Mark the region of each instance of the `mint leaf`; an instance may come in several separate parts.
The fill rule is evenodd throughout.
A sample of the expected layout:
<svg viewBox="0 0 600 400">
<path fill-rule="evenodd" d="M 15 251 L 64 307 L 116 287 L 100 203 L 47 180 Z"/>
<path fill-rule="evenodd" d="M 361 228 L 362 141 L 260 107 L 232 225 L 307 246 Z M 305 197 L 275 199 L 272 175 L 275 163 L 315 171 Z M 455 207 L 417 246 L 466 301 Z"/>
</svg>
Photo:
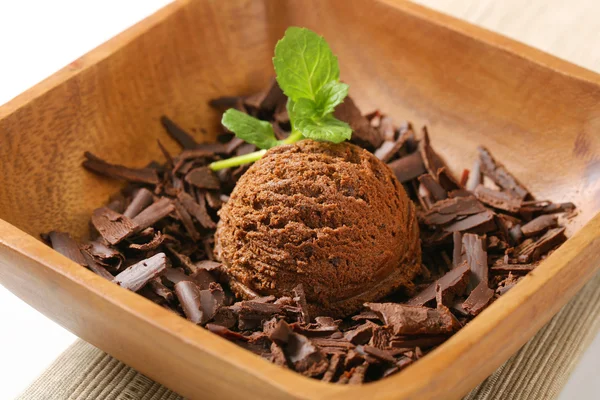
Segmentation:
<svg viewBox="0 0 600 400">
<path fill-rule="evenodd" d="M 269 122 L 260 120 L 235 109 L 228 109 L 223 115 L 221 122 L 226 128 L 235 133 L 235 135 L 249 143 L 251 143 L 262 149 L 268 149 L 278 145 L 278 142 L 274 134 L 273 127 Z"/>
<path fill-rule="evenodd" d="M 331 81 L 324 85 L 318 93 L 315 100 L 316 106 L 319 111 L 321 116 L 324 116 L 333 112 L 336 106 L 342 103 L 344 99 L 348 94 L 349 85 L 335 81 Z"/>
<path fill-rule="evenodd" d="M 305 98 L 317 101 L 317 95 L 322 88 L 330 82 L 339 80 L 339 69 L 337 58 L 323 38 L 314 32 L 305 28 L 291 27 L 286 30 L 284 37 L 277 43 L 273 60 L 279 86 L 288 97 L 295 100 Z"/>
<path fill-rule="evenodd" d="M 335 143 L 339 143 L 351 139 L 352 131 L 348 124 L 337 119 L 331 115 L 326 116 L 318 119 L 314 119 L 306 117 L 301 117 L 294 120 L 294 128 L 301 132 L 303 136 L 314 140 L 327 141 Z"/>
</svg>

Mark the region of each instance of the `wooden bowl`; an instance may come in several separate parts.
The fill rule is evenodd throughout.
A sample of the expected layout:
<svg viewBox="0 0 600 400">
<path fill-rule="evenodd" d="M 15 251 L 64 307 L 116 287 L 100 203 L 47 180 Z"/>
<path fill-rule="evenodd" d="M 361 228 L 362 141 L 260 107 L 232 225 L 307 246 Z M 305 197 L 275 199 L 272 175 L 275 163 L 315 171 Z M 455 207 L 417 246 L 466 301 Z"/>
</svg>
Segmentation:
<svg viewBox="0 0 600 400">
<path fill-rule="evenodd" d="M 461 397 L 504 362 L 562 307 L 600 266 L 600 181 L 600 76 L 493 33 L 415 5 L 399 1 L 330 0 L 326 1 L 177 1 L 114 38 L 0 108 L 0 282 L 25 301 L 77 335 L 188 398 L 232 398 L 435 399 Z M 176 152 L 176 145 L 167 138 L 158 120 L 165 113 L 204 141 L 212 140 L 220 116 L 206 105 L 209 98 L 229 94 L 247 94 L 262 88 L 273 73 L 271 61 L 275 42 L 289 25 L 306 26 L 323 34 L 339 57 L 343 80 L 351 84 L 351 94 L 365 112 L 379 107 L 398 121 L 405 119 L 429 126 L 435 146 L 456 172 L 471 166 L 478 143 L 486 146 L 540 198 L 576 202 L 580 211 L 569 227 L 572 237 L 520 283 L 446 343 L 403 372 L 379 382 L 353 387 L 322 383 L 278 367 L 124 289 L 105 280 L 65 258 L 37 240 L 39 234 L 54 228 L 85 235 L 89 214 L 119 187 L 115 182 L 94 176 L 80 167 L 85 149 L 119 163 L 140 166 L 160 157 L 156 138 Z"/>
</svg>

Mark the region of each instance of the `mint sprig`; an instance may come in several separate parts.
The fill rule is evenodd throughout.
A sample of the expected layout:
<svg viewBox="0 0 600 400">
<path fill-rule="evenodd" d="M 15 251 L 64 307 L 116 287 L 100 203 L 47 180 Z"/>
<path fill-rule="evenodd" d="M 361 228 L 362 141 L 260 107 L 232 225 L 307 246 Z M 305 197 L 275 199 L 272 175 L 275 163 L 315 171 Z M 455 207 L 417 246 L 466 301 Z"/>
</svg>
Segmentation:
<svg viewBox="0 0 600 400">
<path fill-rule="evenodd" d="M 262 121 L 247 114 L 232 108 L 227 110 L 223 115 L 221 122 L 225 127 L 236 134 L 240 138 L 247 142 L 255 145 L 261 149 L 268 149 L 279 144 L 275 136 L 272 125 L 267 121 Z"/>
<path fill-rule="evenodd" d="M 273 60 L 277 81 L 284 94 L 288 96 L 287 109 L 292 127 L 292 134 L 285 141 L 277 141 L 270 123 L 250 116 L 234 109 L 226 110 L 221 122 L 238 137 L 264 150 L 253 153 L 212 163 L 210 167 L 215 170 L 236 166 L 260 159 L 267 149 L 281 144 L 292 143 L 307 138 L 338 143 L 351 138 L 352 131 L 348 124 L 335 118 L 333 114 L 335 107 L 341 103 L 348 94 L 348 85 L 340 82 L 338 60 L 323 37 L 306 28 L 291 27 L 286 30 L 284 37 L 277 43 Z"/>
</svg>

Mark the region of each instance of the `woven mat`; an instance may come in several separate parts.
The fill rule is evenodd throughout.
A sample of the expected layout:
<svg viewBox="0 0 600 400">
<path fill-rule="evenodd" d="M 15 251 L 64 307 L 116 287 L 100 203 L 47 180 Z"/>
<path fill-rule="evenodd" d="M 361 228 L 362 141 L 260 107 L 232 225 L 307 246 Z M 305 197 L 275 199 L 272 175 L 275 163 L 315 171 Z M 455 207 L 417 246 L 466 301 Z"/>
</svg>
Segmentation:
<svg viewBox="0 0 600 400">
<path fill-rule="evenodd" d="M 502 399 L 523 400 L 553 399 L 557 397 L 582 354 L 591 342 L 600 328 L 600 274 L 598 274 L 531 340 L 521 350 L 467 396 L 466 400 L 498 400 Z M 597 15 L 589 7 L 600 8 L 600 3 L 581 0 L 564 1 L 560 0 L 502 0 L 414 0 L 421 3 L 502 33 L 596 71 L 600 71 L 600 51 L 586 44 L 593 43 L 597 37 Z M 18 399 L 37 400 L 95 399 L 126 400 L 176 400 L 182 397 L 151 380 L 83 341 L 77 341 L 54 362 Z"/>
</svg>

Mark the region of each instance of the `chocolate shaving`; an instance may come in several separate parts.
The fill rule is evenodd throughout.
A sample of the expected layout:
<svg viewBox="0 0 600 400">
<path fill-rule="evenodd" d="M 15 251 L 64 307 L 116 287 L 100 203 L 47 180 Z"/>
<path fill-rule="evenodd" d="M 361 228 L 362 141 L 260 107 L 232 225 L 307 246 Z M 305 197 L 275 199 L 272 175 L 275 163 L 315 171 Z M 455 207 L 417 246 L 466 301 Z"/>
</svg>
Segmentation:
<svg viewBox="0 0 600 400">
<path fill-rule="evenodd" d="M 433 206 L 423 217 L 423 222 L 428 225 L 443 225 L 455 220 L 461 216 L 477 215 L 478 214 L 487 211 L 483 205 L 474 197 L 457 197 L 443 200 L 436 202 Z M 459 231 L 464 229 L 455 229 Z"/>
<path fill-rule="evenodd" d="M 538 235 L 542 233 L 551 228 L 555 228 L 557 225 L 557 217 L 552 215 L 541 215 L 524 225 L 520 228 L 522 233 L 526 237 L 530 237 Z"/>
<path fill-rule="evenodd" d="M 486 210 L 480 213 L 467 216 L 463 219 L 457 220 L 449 225 L 445 226 L 444 230 L 448 232 L 464 231 L 468 231 L 480 233 L 486 233 L 495 230 L 497 227 L 494 218 L 495 214 L 491 210 Z"/>
<path fill-rule="evenodd" d="M 162 124 L 169 135 L 184 149 L 194 149 L 198 144 L 191 135 L 184 130 L 167 117 L 163 115 L 160 119 L 161 124 Z"/>
<path fill-rule="evenodd" d="M 484 248 L 485 244 L 485 238 L 480 237 L 477 235 L 468 233 L 463 236 L 462 240 L 466 255 L 466 260 L 471 272 L 468 288 L 471 290 L 478 286 L 480 282 L 484 282 L 487 286 L 488 282 L 488 276 L 487 253 Z"/>
<path fill-rule="evenodd" d="M 502 192 L 490 189 L 482 185 L 480 185 L 475 188 L 474 193 L 477 198 L 482 202 L 492 207 L 503 210 L 508 212 L 515 213 L 519 211 L 522 205 L 522 200 L 510 192 Z"/>
<path fill-rule="evenodd" d="M 293 290 L 294 296 L 294 300 L 298 305 L 300 309 L 301 313 L 301 317 L 302 317 L 300 322 L 306 323 L 310 322 L 310 317 L 308 311 L 308 307 L 305 292 L 302 284 L 296 286 Z"/>
<path fill-rule="evenodd" d="M 114 245 L 120 242 L 124 239 L 132 234 L 140 228 L 135 221 L 128 218 L 123 215 L 111 210 L 106 207 L 102 207 L 93 211 L 91 221 L 95 228 L 106 241 L 111 244 Z"/>
<path fill-rule="evenodd" d="M 418 149 L 421 154 L 426 170 L 435 178 L 438 178 L 438 171 L 446 166 L 444 163 L 436 152 L 431 148 L 428 132 L 426 127 L 423 127 L 423 139 L 419 143 Z"/>
<path fill-rule="evenodd" d="M 333 115 L 340 120 L 348 123 L 353 132 L 351 141 L 362 146 L 371 149 L 379 148 L 383 140 L 377 129 L 373 128 L 357 107 L 354 102 L 350 97 L 346 97 L 343 102 L 336 107 Z"/>
<path fill-rule="evenodd" d="M 139 213 L 153 202 L 153 194 L 149 190 L 145 188 L 140 188 L 136 193 L 131 202 L 127 207 L 123 213 L 124 217 L 133 218 L 139 214 Z"/>
<path fill-rule="evenodd" d="M 370 365 L 366 362 L 353 369 L 350 374 L 351 374 L 348 380 L 348 384 L 353 385 L 360 384 L 364 382 L 366 373 L 369 366 Z"/>
<path fill-rule="evenodd" d="M 434 201 L 435 202 L 446 199 L 448 195 L 447 191 L 429 174 L 422 174 L 418 179 L 421 184 L 425 186 L 428 191 L 431 195 Z"/>
<path fill-rule="evenodd" d="M 212 283 L 216 283 L 216 280 L 212 273 L 208 270 L 200 267 L 193 273 L 188 277 L 198 285 L 200 289 L 204 290 L 209 288 Z"/>
<path fill-rule="evenodd" d="M 239 329 L 241 330 L 254 329 L 259 326 L 262 326 L 262 323 L 277 314 L 280 314 L 284 311 L 280 305 L 250 300 L 241 302 L 238 315 L 239 321 Z"/>
<path fill-rule="evenodd" d="M 105 268 L 101 265 L 95 262 L 94 258 L 85 250 L 82 250 L 81 252 L 89 269 L 98 275 L 110 281 L 114 279 L 113 275 Z"/>
<path fill-rule="evenodd" d="M 352 329 L 344 333 L 344 338 L 348 341 L 356 345 L 360 345 L 368 343 L 371 339 L 373 335 L 373 330 L 378 326 L 372 322 L 368 321 L 367 322 Z"/>
<path fill-rule="evenodd" d="M 406 304 L 414 306 L 422 306 L 435 298 L 436 294 L 436 285 L 440 285 L 444 302 L 451 302 L 454 297 L 462 295 L 466 290 L 470 274 L 470 266 L 465 262 L 450 271 L 430 285 L 424 290 L 409 300 Z"/>
<path fill-rule="evenodd" d="M 331 358 L 328 368 L 323 376 L 322 381 L 325 382 L 334 382 L 337 378 L 341 372 L 341 367 L 343 367 L 345 356 L 342 354 L 334 354 Z"/>
<path fill-rule="evenodd" d="M 452 174 L 451 174 L 446 166 L 445 166 L 437 170 L 437 175 L 438 181 L 442 188 L 448 192 L 452 192 L 455 194 L 458 192 L 462 192 L 463 190 L 461 185 Z M 459 195 L 455 197 L 460 197 Z"/>
<path fill-rule="evenodd" d="M 481 170 L 483 174 L 493 180 L 495 184 L 502 188 L 511 192 L 520 199 L 533 199 L 533 196 L 529 192 L 513 175 L 509 173 L 503 165 L 495 160 L 489 151 L 484 147 L 480 147 L 478 148 L 481 165 Z"/>
<path fill-rule="evenodd" d="M 181 221 L 185 229 L 193 241 L 198 241 L 200 238 L 200 234 L 194 225 L 194 224 L 190 215 L 187 211 L 179 201 L 175 200 L 173 203 L 176 213 Z"/>
<path fill-rule="evenodd" d="M 109 163 L 97 157 L 89 152 L 85 152 L 84 155 L 87 159 L 81 164 L 87 169 L 96 173 L 115 179 L 122 179 L 131 182 L 147 183 L 157 185 L 160 181 L 157 172 L 151 168 L 145 168 L 137 169 Z"/>
<path fill-rule="evenodd" d="M 530 272 L 535 269 L 537 265 L 533 264 L 507 264 L 501 263 L 503 264 L 496 264 L 491 267 L 490 270 L 492 273 L 501 274 L 505 274 L 512 273 L 518 275 L 524 275 Z"/>
<path fill-rule="evenodd" d="M 163 242 L 165 238 L 159 231 L 154 236 L 149 242 L 140 244 L 132 243 L 129 246 L 130 249 L 138 250 L 139 251 L 143 251 L 143 252 L 157 249 Z"/>
<path fill-rule="evenodd" d="M 488 287 L 487 282 L 481 281 L 477 286 L 470 294 L 462 306 L 467 311 L 473 316 L 478 315 L 491 301 L 494 295 L 494 291 Z"/>
<path fill-rule="evenodd" d="M 388 162 L 394 158 L 405 144 L 409 137 L 408 132 L 403 132 L 405 133 L 400 135 L 396 140 L 390 139 L 386 139 L 379 147 L 374 153 L 375 156 L 384 162 Z M 388 120 L 385 117 L 384 120 Z M 392 133 L 393 135 L 393 128 Z"/>
<path fill-rule="evenodd" d="M 185 175 L 185 180 L 186 182 L 198 188 L 203 189 L 220 189 L 220 182 L 218 178 L 215 174 L 210 168 L 206 167 L 199 167 L 193 169 Z"/>
<path fill-rule="evenodd" d="M 362 347 L 363 351 L 369 355 L 370 355 L 376 358 L 381 361 L 386 362 L 393 364 L 397 361 L 396 360 L 392 355 L 392 352 L 386 350 L 382 350 L 372 346 L 366 345 Z"/>
<path fill-rule="evenodd" d="M 398 180 L 403 183 L 411 180 L 416 178 L 426 172 L 426 170 L 423 161 L 419 152 L 415 152 L 413 153 L 387 164 L 394 173 Z"/>
<path fill-rule="evenodd" d="M 364 305 L 372 310 L 379 313 L 387 325 L 392 326 L 395 335 L 438 334 L 448 334 L 453 332 L 457 329 L 452 316 L 448 310 L 432 309 L 419 306 L 411 306 L 393 303 L 367 303 Z"/>
<path fill-rule="evenodd" d="M 546 253 L 566 240 L 565 231 L 565 227 L 550 229 L 541 238 L 536 241 L 530 241 L 528 240 L 522 243 L 519 247 L 515 248 L 514 255 L 520 263 L 528 263 L 538 261 L 542 255 Z"/>
<path fill-rule="evenodd" d="M 282 348 L 278 345 L 275 343 L 271 343 L 270 351 L 271 353 L 269 360 L 276 365 L 286 368 L 289 368 L 287 362 L 285 355 Z"/>
<path fill-rule="evenodd" d="M 218 98 L 209 100 L 209 105 L 214 108 L 221 112 L 225 112 L 228 108 L 234 108 L 243 112 L 247 112 L 243 104 L 242 98 L 238 96 L 223 96 Z"/>
<path fill-rule="evenodd" d="M 452 235 L 453 239 L 453 257 L 452 261 L 453 265 L 453 269 L 460 265 L 466 260 L 465 256 L 463 252 L 462 239 L 462 234 L 456 230 Z"/>
<path fill-rule="evenodd" d="M 442 343 L 449 338 L 447 335 L 433 335 L 429 336 L 423 336 L 419 337 L 407 336 L 396 336 L 391 340 L 390 345 L 392 348 L 409 349 L 419 347 L 424 349 L 433 347 L 438 345 Z"/>
<path fill-rule="evenodd" d="M 146 208 L 131 220 L 137 226 L 136 231 L 138 232 L 149 227 L 153 225 L 157 222 L 166 217 L 176 209 L 172 201 L 168 198 L 162 198 Z"/>
<path fill-rule="evenodd" d="M 51 231 L 48 235 L 52 248 L 64 256 L 77 263 L 83 266 L 89 266 L 85 259 L 77 243 L 68 233 L 53 231 Z"/>
<path fill-rule="evenodd" d="M 136 292 L 148 283 L 152 279 L 162 274 L 169 265 L 169 261 L 164 253 L 159 253 L 155 255 L 130 266 L 120 273 L 114 278 L 114 282 L 122 287 L 130 290 Z"/>
<path fill-rule="evenodd" d="M 475 191 L 476 187 L 483 183 L 483 176 L 481 172 L 481 160 L 477 159 L 474 163 L 469 175 L 467 182 L 464 188 L 469 191 Z"/>
<path fill-rule="evenodd" d="M 287 99 L 283 92 L 280 88 L 275 78 L 272 78 L 270 83 L 267 89 L 248 97 L 244 101 L 245 105 L 258 109 L 266 111 L 271 110 L 272 112 L 279 103 L 285 103 Z"/>
<path fill-rule="evenodd" d="M 190 214 L 204 227 L 208 229 L 215 229 L 216 225 L 207 212 L 206 207 L 204 201 L 196 202 L 193 197 L 188 194 L 189 193 L 181 192 L 178 195 L 178 199 L 181 204 L 187 211 Z"/>
<path fill-rule="evenodd" d="M 369 345 L 379 348 L 384 349 L 389 348 L 392 339 L 394 335 L 393 331 L 390 327 L 386 326 L 378 326 L 373 328 L 373 335 L 370 341 L 369 340 Z"/>
<path fill-rule="evenodd" d="M 154 293 L 165 300 L 170 303 L 174 301 L 174 295 L 172 291 L 165 286 L 159 278 L 154 278 L 148 284 Z"/>
</svg>

